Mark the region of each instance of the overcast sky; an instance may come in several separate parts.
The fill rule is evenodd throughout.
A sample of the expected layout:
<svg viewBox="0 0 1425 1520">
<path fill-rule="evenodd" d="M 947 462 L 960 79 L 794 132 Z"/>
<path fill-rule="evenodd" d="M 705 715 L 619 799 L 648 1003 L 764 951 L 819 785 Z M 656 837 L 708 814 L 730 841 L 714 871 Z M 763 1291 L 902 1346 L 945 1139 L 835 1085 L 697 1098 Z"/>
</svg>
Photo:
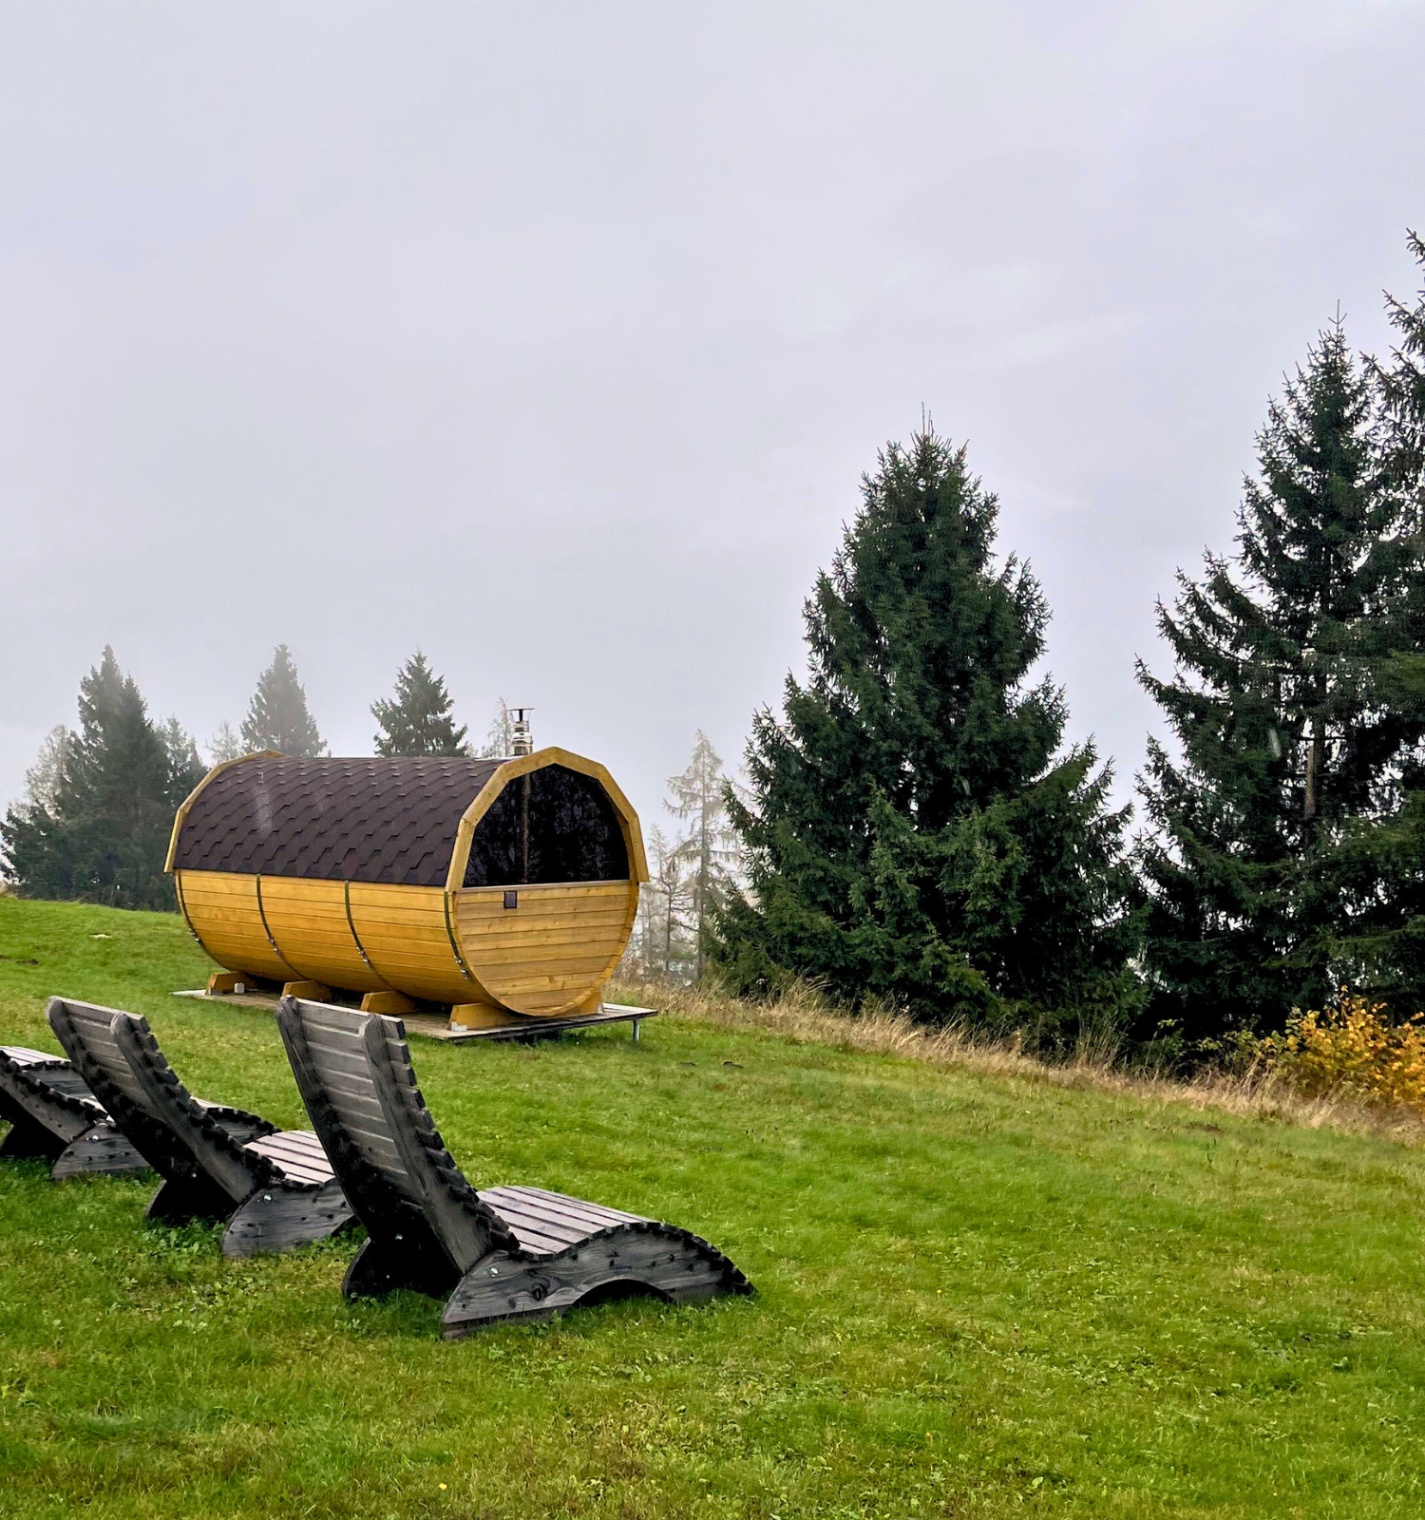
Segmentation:
<svg viewBox="0 0 1425 1520">
<path fill-rule="evenodd" d="M 1073 737 L 1093 735 L 1130 783 L 1155 714 L 1132 681 L 1135 654 L 1163 664 L 1152 604 L 1208 545 L 1224 548 L 1267 399 L 1340 303 L 1357 347 L 1384 344 L 1381 288 L 1414 295 L 1404 229 L 1425 227 L 1425 2 L 805 4 L 452 4 L 27 4 L 0 3 L 0 801 L 15 795 L 46 731 L 73 718 L 77 683 L 109 641 L 160 719 L 174 713 L 202 739 L 240 716 L 275 643 L 290 643 L 319 725 L 335 753 L 371 752 L 370 704 L 417 645 L 448 680 L 462 717 L 483 733 L 497 697 L 534 705 L 535 736 L 605 760 L 650 822 L 700 726 L 730 762 L 741 754 L 750 715 L 802 661 L 801 602 L 857 505 L 859 475 L 928 411 L 1002 500 L 1001 547 L 1030 559 L 1054 610 L 1047 667 L 1067 688 Z"/>
</svg>

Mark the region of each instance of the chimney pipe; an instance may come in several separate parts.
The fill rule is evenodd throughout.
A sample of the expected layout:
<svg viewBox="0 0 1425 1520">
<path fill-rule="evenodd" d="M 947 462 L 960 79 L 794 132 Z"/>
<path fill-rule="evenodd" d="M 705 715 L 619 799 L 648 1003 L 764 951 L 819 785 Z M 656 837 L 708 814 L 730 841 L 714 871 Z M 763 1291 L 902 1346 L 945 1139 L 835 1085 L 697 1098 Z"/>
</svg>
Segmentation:
<svg viewBox="0 0 1425 1520">
<path fill-rule="evenodd" d="M 520 707 L 514 709 L 511 749 L 513 755 L 517 757 L 531 754 L 534 748 L 528 715 L 534 708 Z"/>
</svg>

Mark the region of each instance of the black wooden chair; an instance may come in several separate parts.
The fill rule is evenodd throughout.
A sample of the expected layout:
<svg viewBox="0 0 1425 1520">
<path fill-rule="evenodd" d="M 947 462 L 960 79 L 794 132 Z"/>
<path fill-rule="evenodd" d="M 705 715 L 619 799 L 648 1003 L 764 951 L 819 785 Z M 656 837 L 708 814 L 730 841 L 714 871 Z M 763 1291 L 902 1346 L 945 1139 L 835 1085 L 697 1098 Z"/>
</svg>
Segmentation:
<svg viewBox="0 0 1425 1520">
<path fill-rule="evenodd" d="M 492 1321 L 548 1316 L 582 1302 L 642 1291 L 674 1303 L 751 1290 L 748 1281 L 731 1261 L 701 1238 L 672 1226 L 530 1186 L 473 1189 L 446 1150 L 417 1086 L 401 1020 L 284 997 L 276 1015 L 300 1092 L 352 1207 L 369 1235 L 342 1283 L 346 1297 L 380 1296 L 403 1287 L 447 1300 L 442 1333 L 450 1340 Z"/>
<path fill-rule="evenodd" d="M 147 1170 L 149 1165 L 113 1123 L 69 1059 L 22 1047 L 0 1047 L 0 1120 L 11 1125 L 0 1150 L 3 1159 L 41 1159 L 50 1163 L 55 1180 L 83 1174 L 113 1174 Z"/>
<path fill-rule="evenodd" d="M 54 997 L 49 1004 L 49 1023 L 82 1077 L 137 1150 L 163 1178 L 147 1209 L 148 1220 L 179 1225 L 194 1220 L 228 1220 L 221 1247 L 225 1255 L 238 1257 L 285 1250 L 329 1236 L 350 1225 L 353 1217 L 317 1137 L 309 1131 L 280 1131 L 262 1117 L 234 1108 L 193 1099 L 172 1071 L 143 1018 L 128 1013 Z"/>
</svg>

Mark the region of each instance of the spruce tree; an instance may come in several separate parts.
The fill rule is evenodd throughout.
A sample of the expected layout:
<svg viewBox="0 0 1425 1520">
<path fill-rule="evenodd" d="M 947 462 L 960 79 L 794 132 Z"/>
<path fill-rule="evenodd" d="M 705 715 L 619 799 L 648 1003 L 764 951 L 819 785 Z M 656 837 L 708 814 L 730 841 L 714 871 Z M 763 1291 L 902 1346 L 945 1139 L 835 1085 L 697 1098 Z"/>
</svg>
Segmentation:
<svg viewBox="0 0 1425 1520">
<path fill-rule="evenodd" d="M 468 754 L 465 727 L 456 728 L 452 715 L 452 701 L 443 679 L 432 671 L 423 653 L 418 649 L 397 674 L 393 701 L 377 700 L 370 709 L 381 727 L 374 741 L 378 755 L 459 756 Z"/>
<path fill-rule="evenodd" d="M 1404 499 L 1407 523 L 1417 532 L 1425 530 L 1425 288 L 1421 290 L 1413 307 L 1388 296 L 1387 313 L 1398 337 L 1389 364 L 1373 366 L 1381 387 L 1389 434 L 1388 461 L 1393 483 Z M 1425 240 L 1413 232 L 1408 235 L 1408 246 L 1421 268 L 1421 277 L 1425 282 Z"/>
<path fill-rule="evenodd" d="M 133 680 L 121 673 L 111 647 L 105 649 L 100 663 L 80 684 L 79 727 L 61 746 L 45 792 L 9 809 L 0 832 L 8 873 L 27 896 L 91 900 L 127 908 L 172 908 L 174 896 L 163 866 L 176 803 L 198 779 L 188 764 L 192 742 L 170 744 L 148 718 L 145 704 Z"/>
<path fill-rule="evenodd" d="M 1047 679 L 1032 685 L 1029 674 L 1043 651 L 1047 609 L 1035 579 L 1015 558 L 994 562 L 997 501 L 967 470 L 965 455 L 929 430 L 883 451 L 829 574 L 820 575 L 805 609 L 810 679 L 786 679 L 783 717 L 756 713 L 747 752 L 749 796 L 728 795 L 729 812 L 742 839 L 750 891 L 735 895 L 719 918 L 713 952 L 725 977 L 745 989 L 771 989 L 798 975 L 853 1003 L 870 996 L 892 1000 L 926 1021 L 952 1018 L 1039 1025 L 1118 1016 L 1132 998 L 1133 882 L 1121 852 L 1125 814 L 1107 809 L 1108 778 L 1088 746 L 1057 757 L 1066 714 L 1062 695 Z"/>
<path fill-rule="evenodd" d="M 195 739 L 182 726 L 176 716 L 171 718 L 158 730 L 165 746 L 169 774 L 168 797 L 175 811 L 202 779 L 208 768 L 201 759 Z"/>
<path fill-rule="evenodd" d="M 309 711 L 305 692 L 299 681 L 288 647 L 282 643 L 275 649 L 272 663 L 260 678 L 241 729 L 243 743 L 247 752 L 273 750 L 291 758 L 314 758 L 326 754 L 326 748 Z"/>
<path fill-rule="evenodd" d="M 1395 713 L 1417 740 L 1402 745 L 1391 774 L 1382 783 L 1377 813 L 1355 821 L 1343 831 L 1331 863 L 1341 879 L 1345 910 L 1332 942 L 1337 964 L 1374 997 L 1390 1002 L 1401 1017 L 1425 1010 L 1425 745 L 1418 736 L 1425 734 L 1425 241 L 1411 233 L 1407 243 L 1420 265 L 1422 285 L 1413 306 L 1388 297 L 1387 312 L 1397 336 L 1389 361 L 1370 365 L 1380 389 L 1385 432 L 1385 484 L 1393 497 L 1397 519 L 1394 539 L 1382 545 L 1382 556 L 1389 552 L 1393 573 L 1383 657 L 1371 661 L 1370 673 L 1377 700 Z"/>
<path fill-rule="evenodd" d="M 1340 840 L 1388 805 L 1401 760 L 1420 738 L 1421 724 L 1386 696 L 1381 680 L 1399 640 L 1397 597 L 1408 547 L 1399 535 L 1399 498 L 1383 477 L 1374 385 L 1353 357 L 1339 321 L 1323 333 L 1269 412 L 1258 442 L 1259 472 L 1246 482 L 1234 558 L 1209 556 L 1201 582 L 1182 576 L 1174 610 L 1159 607 L 1158 624 L 1176 659 L 1175 677 L 1160 681 L 1140 661 L 1139 680 L 1163 709 L 1177 741 L 1178 754 L 1153 740 L 1141 789 L 1154 830 L 1140 853 L 1151 895 L 1144 956 L 1152 991 L 1151 1020 L 1193 1043 L 1233 1030 L 1280 1026 L 1291 1007 L 1320 1007 L 1336 983 L 1332 949 L 1350 921 L 1349 865 L 1340 857 Z"/>
</svg>

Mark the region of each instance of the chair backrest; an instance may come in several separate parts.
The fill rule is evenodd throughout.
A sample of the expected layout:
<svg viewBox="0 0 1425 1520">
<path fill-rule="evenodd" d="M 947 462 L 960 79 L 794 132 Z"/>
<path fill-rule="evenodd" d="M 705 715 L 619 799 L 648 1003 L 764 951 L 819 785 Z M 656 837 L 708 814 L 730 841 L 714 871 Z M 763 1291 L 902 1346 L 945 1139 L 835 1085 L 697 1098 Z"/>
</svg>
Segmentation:
<svg viewBox="0 0 1425 1520">
<path fill-rule="evenodd" d="M 0 1046 L 0 1117 L 13 1123 L 17 1114 L 68 1141 L 105 1118 L 104 1111 L 68 1059 L 26 1048 Z"/>
<path fill-rule="evenodd" d="M 351 1206 L 373 1238 L 389 1237 L 414 1210 L 461 1273 L 491 1249 L 517 1249 L 517 1242 L 505 1221 L 477 1197 L 444 1145 L 417 1086 L 402 1022 L 397 1019 L 286 997 L 278 1007 L 278 1021 L 301 1096 Z"/>
<path fill-rule="evenodd" d="M 244 1148 L 196 1102 L 169 1066 L 144 1019 L 128 1012 L 55 997 L 47 1010 L 51 1027 L 88 1085 L 136 1150 L 165 1178 L 183 1180 L 206 1179 L 240 1204 L 258 1187 L 280 1181 L 282 1173 L 269 1159 Z"/>
</svg>

